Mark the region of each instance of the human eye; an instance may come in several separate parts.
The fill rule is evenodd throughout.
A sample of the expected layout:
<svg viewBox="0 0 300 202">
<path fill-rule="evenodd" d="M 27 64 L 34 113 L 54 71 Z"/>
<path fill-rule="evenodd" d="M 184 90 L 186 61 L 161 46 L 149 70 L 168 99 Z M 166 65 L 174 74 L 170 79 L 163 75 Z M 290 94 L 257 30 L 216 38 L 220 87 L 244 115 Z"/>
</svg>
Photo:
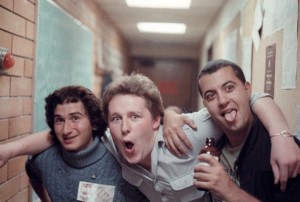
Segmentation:
<svg viewBox="0 0 300 202">
<path fill-rule="evenodd" d="M 215 95 L 216 94 L 212 92 L 207 92 L 209 93 L 206 93 L 204 98 L 206 99 L 204 100 L 210 101 L 214 99 Z"/>
<path fill-rule="evenodd" d="M 139 119 L 141 117 L 138 115 L 134 114 L 132 115 L 131 116 L 131 120 L 135 121 Z"/>
<path fill-rule="evenodd" d="M 235 88 L 236 87 L 232 84 L 227 84 L 225 87 L 225 91 L 229 93 L 233 91 Z"/>
<path fill-rule="evenodd" d="M 82 117 L 78 115 L 75 115 L 71 116 L 71 118 L 72 122 L 76 122 L 80 120 L 81 118 Z"/>
<path fill-rule="evenodd" d="M 56 117 L 54 118 L 54 122 L 56 125 L 60 125 L 64 123 L 64 119 L 63 119 L 60 117 Z"/>
<path fill-rule="evenodd" d="M 120 121 L 121 119 L 121 118 L 117 116 L 112 116 L 114 117 L 111 117 L 110 121 L 114 123 L 116 123 Z"/>
</svg>

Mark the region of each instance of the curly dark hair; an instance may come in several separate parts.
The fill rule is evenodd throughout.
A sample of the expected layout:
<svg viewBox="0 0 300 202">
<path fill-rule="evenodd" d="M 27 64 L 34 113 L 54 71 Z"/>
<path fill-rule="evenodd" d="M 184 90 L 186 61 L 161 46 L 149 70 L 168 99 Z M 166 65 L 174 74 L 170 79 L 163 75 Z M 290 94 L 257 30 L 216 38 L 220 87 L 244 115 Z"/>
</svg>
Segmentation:
<svg viewBox="0 0 300 202">
<path fill-rule="evenodd" d="M 50 132 L 52 136 L 56 139 L 56 135 L 54 129 L 54 112 L 58 104 L 82 102 L 92 127 L 93 127 L 93 135 L 98 135 L 99 137 L 103 136 L 106 129 L 107 125 L 103 119 L 102 114 L 102 104 L 101 100 L 94 95 L 91 90 L 81 86 L 67 86 L 56 90 L 45 98 L 46 103 L 45 108 L 46 114 L 45 112 L 46 120 L 48 125 L 51 130 Z"/>
</svg>

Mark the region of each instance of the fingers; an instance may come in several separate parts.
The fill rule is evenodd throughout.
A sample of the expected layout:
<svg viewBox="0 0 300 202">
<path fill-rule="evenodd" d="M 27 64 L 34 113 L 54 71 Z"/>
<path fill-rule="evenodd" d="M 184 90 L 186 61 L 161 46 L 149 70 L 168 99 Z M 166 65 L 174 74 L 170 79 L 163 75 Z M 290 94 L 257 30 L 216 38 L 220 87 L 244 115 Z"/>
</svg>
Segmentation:
<svg viewBox="0 0 300 202">
<path fill-rule="evenodd" d="M 186 150 L 183 144 L 179 138 L 180 137 L 176 134 L 171 137 L 172 141 L 172 143 L 174 146 L 174 150 L 177 155 L 182 155 L 186 154 Z"/>
<path fill-rule="evenodd" d="M 277 184 L 279 181 L 279 177 L 280 173 L 279 175 L 279 170 L 278 166 L 275 161 L 271 161 L 272 171 L 273 169 L 274 180 L 274 184 Z"/>
<path fill-rule="evenodd" d="M 199 162 L 205 162 L 209 164 L 211 166 L 220 166 L 220 164 L 216 158 L 216 157 L 213 156 L 208 154 L 202 154 L 198 156 Z"/>
<path fill-rule="evenodd" d="M 178 138 L 174 138 L 174 142 L 174 143 L 178 148 L 180 150 L 183 152 L 186 152 L 184 147 L 186 146 L 187 147 L 190 149 L 192 149 L 192 145 L 190 141 L 187 136 L 182 129 L 181 127 L 177 132 Z M 175 137 L 177 135 L 173 136 Z M 184 145 L 182 143 L 183 141 Z"/>
<path fill-rule="evenodd" d="M 297 155 L 298 153 L 297 158 L 297 164 L 294 171 L 293 176 L 294 177 L 298 177 L 296 176 L 300 174 L 300 149 L 298 149 Z"/>
<path fill-rule="evenodd" d="M 167 147 L 171 153 L 172 153 L 179 156 L 183 155 L 183 153 L 179 150 L 177 148 L 174 144 L 173 139 L 172 141 L 172 136 L 168 136 L 170 137 L 165 137 L 166 141 L 165 142 L 167 146 Z"/>
<path fill-rule="evenodd" d="M 182 128 L 183 124 L 188 122 L 189 124 L 194 125 L 195 125 L 192 120 L 191 120 L 185 116 L 179 115 L 180 116 L 176 116 L 173 120 L 175 122 L 168 122 L 168 124 L 166 119 L 166 121 L 163 129 L 163 133 L 166 144 L 169 150 L 173 153 L 177 155 L 185 155 L 186 153 L 188 148 L 192 150 L 192 145 Z"/>
<path fill-rule="evenodd" d="M 204 172 L 195 172 L 194 177 L 195 181 L 194 179 L 194 184 L 197 188 L 208 189 L 209 189 L 210 185 L 210 174 L 208 174 Z"/>
<path fill-rule="evenodd" d="M 293 178 L 294 176 L 294 178 L 300 173 L 299 168 L 300 170 L 300 163 L 298 159 L 298 162 L 292 175 Z"/>
<path fill-rule="evenodd" d="M 298 175 L 300 167 L 300 153 L 299 148 L 295 142 L 293 138 L 281 138 L 277 137 L 279 138 L 271 138 L 272 145 L 271 154 L 271 165 L 273 170 L 274 176 L 274 183 L 277 183 L 276 184 L 280 182 L 280 187 L 282 191 L 284 191 L 286 187 L 287 183 L 289 177 L 293 177 Z"/>
<path fill-rule="evenodd" d="M 286 173 L 287 173 L 287 171 L 284 173 L 280 173 L 280 187 L 281 191 L 283 191 L 284 192 L 286 188 L 287 182 L 288 177 Z"/>
<path fill-rule="evenodd" d="M 276 163 L 277 162 L 271 162 L 271 164 L 274 176 L 274 184 L 276 184 L 280 183 L 280 187 L 281 191 L 285 191 L 288 178 L 288 166 L 281 166 Z"/>
<path fill-rule="evenodd" d="M 206 165 L 201 163 L 199 163 L 194 169 L 194 180 L 195 178 L 194 184 L 196 187 L 204 189 L 209 189 L 210 185 L 211 175 L 210 170 L 211 172 L 211 168 L 207 163 Z"/>
<path fill-rule="evenodd" d="M 297 161 L 298 162 L 295 170 L 293 174 L 293 177 L 298 177 L 296 176 L 300 174 L 300 156 L 298 156 Z"/>
<path fill-rule="evenodd" d="M 196 129 L 197 129 L 197 127 L 193 120 L 186 116 L 183 116 L 183 119 L 184 123 L 191 127 L 191 128 Z"/>
<path fill-rule="evenodd" d="M 220 163 L 212 156 L 207 154 L 202 154 L 198 156 L 200 163 L 195 166 L 194 171 L 194 179 L 197 179 L 194 183 L 198 188 L 202 188 L 207 189 L 211 191 L 221 190 L 225 188 L 223 187 L 228 185 L 228 184 L 231 180 Z M 201 163 L 203 162 L 207 163 L 205 164 Z"/>
</svg>

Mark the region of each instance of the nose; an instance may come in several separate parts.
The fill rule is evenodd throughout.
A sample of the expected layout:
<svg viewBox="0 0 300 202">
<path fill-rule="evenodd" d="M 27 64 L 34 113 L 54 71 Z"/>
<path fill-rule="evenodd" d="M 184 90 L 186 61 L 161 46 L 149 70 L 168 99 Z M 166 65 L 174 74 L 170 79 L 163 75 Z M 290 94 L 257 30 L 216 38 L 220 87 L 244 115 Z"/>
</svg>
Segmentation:
<svg viewBox="0 0 300 202">
<path fill-rule="evenodd" d="M 72 123 L 70 121 L 66 120 L 64 124 L 64 132 L 63 130 L 64 134 L 68 134 L 72 132 Z"/>
<path fill-rule="evenodd" d="M 224 93 L 220 93 L 218 94 L 219 106 L 221 106 L 222 107 L 227 105 L 229 102 L 229 100 L 226 94 Z"/>
<path fill-rule="evenodd" d="M 121 129 L 122 130 L 122 134 L 127 135 L 125 134 L 129 133 L 130 129 L 130 126 L 127 120 L 125 119 L 123 119 Z"/>
</svg>

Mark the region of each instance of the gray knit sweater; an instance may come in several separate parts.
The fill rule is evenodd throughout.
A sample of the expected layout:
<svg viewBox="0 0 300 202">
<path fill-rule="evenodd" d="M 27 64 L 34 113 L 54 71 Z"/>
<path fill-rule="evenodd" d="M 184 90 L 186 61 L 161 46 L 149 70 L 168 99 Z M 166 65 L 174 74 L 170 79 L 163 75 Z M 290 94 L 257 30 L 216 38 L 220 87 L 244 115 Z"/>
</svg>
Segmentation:
<svg viewBox="0 0 300 202">
<path fill-rule="evenodd" d="M 83 151 L 77 152 L 69 152 L 65 151 L 57 144 L 48 149 L 40 154 L 29 157 L 29 158 L 26 164 L 26 171 L 30 179 L 39 180 L 43 183 L 47 190 L 52 201 L 55 202 L 63 202 L 76 201 L 79 184 L 80 181 L 96 183 L 98 184 L 111 185 L 115 186 L 115 190 L 114 201 L 147 201 L 143 195 L 136 188 L 125 181 L 122 177 L 120 166 L 113 156 L 100 141 L 98 137 L 95 137 L 93 144 Z"/>
</svg>

